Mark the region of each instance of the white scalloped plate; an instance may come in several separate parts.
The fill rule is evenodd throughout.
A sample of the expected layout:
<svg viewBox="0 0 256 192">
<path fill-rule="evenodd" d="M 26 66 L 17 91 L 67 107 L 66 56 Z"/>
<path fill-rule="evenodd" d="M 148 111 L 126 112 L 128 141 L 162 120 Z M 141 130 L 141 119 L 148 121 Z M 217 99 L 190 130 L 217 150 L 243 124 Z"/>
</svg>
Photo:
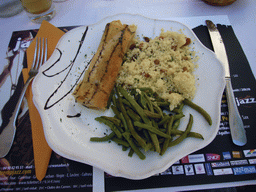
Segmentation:
<svg viewBox="0 0 256 192">
<path fill-rule="evenodd" d="M 34 102 L 42 118 L 45 135 L 47 141 L 49 145 L 55 152 L 64 157 L 70 159 L 97 167 L 114 176 L 118 176 L 131 179 L 143 179 L 164 171 L 181 158 L 206 146 L 214 139 L 219 128 L 221 100 L 225 84 L 224 79 L 224 69 L 222 65 L 216 57 L 214 53 L 201 44 L 190 28 L 178 22 L 172 21 L 150 19 L 138 15 L 120 14 L 102 20 L 94 25 L 78 27 L 66 33 L 60 40 L 54 52 L 51 57 L 41 68 L 39 73 L 33 82 L 33 88 Z M 120 19 L 122 23 L 129 24 L 136 24 L 138 28 L 136 33 L 141 36 L 154 37 L 159 35 L 161 28 L 167 30 L 178 31 L 182 30 L 184 34 L 192 39 L 193 43 L 191 46 L 195 49 L 200 58 L 198 62 L 199 67 L 196 69 L 195 73 L 198 78 L 197 89 L 196 95 L 193 101 L 203 107 L 211 116 L 214 123 L 210 127 L 205 120 L 198 113 L 187 107 L 184 108 L 185 117 L 182 119 L 180 127 L 184 129 L 188 121 L 189 113 L 193 114 L 195 120 L 191 130 L 203 134 L 204 140 L 192 138 L 188 138 L 178 145 L 168 149 L 163 157 L 153 152 L 146 152 L 146 160 L 140 160 L 136 154 L 131 158 L 127 156 L 128 152 L 124 152 L 121 147 L 112 142 L 98 143 L 89 141 L 90 137 L 97 136 L 104 136 L 104 133 L 111 133 L 108 127 L 95 121 L 94 118 L 103 115 L 112 115 L 110 109 L 104 112 L 88 109 L 76 103 L 71 93 L 76 82 L 97 49 L 106 24 L 114 20 Z M 81 117 L 71 118 L 66 117 L 69 115 L 75 115 L 81 113 Z M 46 110 L 44 108 L 47 101 L 49 106 L 54 105 Z"/>
</svg>

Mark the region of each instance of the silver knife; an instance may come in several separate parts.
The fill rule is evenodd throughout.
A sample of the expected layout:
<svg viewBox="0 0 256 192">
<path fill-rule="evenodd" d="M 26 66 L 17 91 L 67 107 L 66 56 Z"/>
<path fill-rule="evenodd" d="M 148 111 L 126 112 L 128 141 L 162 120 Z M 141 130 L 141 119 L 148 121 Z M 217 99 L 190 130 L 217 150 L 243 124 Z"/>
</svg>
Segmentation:
<svg viewBox="0 0 256 192">
<path fill-rule="evenodd" d="M 245 145 L 247 142 L 246 133 L 244 127 L 243 122 L 240 116 L 235 100 L 231 83 L 230 73 L 228 60 L 224 43 L 220 34 L 217 28 L 213 22 L 209 20 L 206 20 L 206 24 L 210 35 L 214 51 L 217 57 L 223 64 L 225 69 L 226 91 L 227 101 L 228 105 L 229 119 L 229 123 L 231 134 L 232 139 L 234 144 L 241 146 Z"/>
</svg>

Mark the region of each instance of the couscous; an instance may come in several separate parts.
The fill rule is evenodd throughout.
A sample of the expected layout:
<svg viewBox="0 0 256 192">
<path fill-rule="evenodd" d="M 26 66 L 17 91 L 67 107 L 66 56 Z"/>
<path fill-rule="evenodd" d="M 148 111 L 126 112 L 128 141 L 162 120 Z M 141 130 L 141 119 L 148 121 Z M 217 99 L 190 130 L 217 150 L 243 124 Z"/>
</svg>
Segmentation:
<svg viewBox="0 0 256 192">
<path fill-rule="evenodd" d="M 195 69 L 195 61 L 196 59 L 195 54 L 188 45 L 191 44 L 191 39 L 186 37 L 184 34 L 176 32 L 162 30 L 159 36 L 152 39 L 146 37 L 142 40 L 135 38 L 134 41 L 126 55 L 125 61 L 122 66 L 116 83 L 128 88 L 136 88 L 149 87 L 162 98 L 170 102 L 170 110 L 174 109 L 177 106 L 185 99 L 193 99 L 196 91 L 195 81 L 195 77 L 193 73 Z"/>
</svg>

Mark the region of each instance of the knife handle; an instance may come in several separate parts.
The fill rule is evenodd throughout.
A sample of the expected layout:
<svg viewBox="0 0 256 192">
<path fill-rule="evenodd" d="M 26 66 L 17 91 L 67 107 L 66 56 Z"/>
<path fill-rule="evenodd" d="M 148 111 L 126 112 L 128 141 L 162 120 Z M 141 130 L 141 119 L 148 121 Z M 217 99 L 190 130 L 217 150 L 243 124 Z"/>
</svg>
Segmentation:
<svg viewBox="0 0 256 192">
<path fill-rule="evenodd" d="M 230 78 L 226 78 L 226 91 L 228 107 L 229 117 L 229 123 L 231 134 L 232 139 L 234 144 L 241 146 L 245 145 L 247 142 L 246 133 L 244 127 L 243 122 L 240 116 L 235 100 L 231 83 L 231 79 Z"/>
</svg>

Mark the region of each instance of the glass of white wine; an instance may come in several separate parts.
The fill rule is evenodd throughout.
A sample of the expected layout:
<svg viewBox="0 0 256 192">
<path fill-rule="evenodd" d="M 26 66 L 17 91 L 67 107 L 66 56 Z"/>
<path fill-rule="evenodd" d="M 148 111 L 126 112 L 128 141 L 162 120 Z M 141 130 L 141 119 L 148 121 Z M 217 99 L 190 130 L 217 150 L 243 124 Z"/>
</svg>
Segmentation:
<svg viewBox="0 0 256 192">
<path fill-rule="evenodd" d="M 54 5 L 52 0 L 20 0 L 24 9 L 26 12 L 31 21 L 35 22 L 36 23 L 40 23 L 44 20 L 50 21 L 48 20 L 50 20 L 54 17 L 56 13 Z"/>
</svg>

